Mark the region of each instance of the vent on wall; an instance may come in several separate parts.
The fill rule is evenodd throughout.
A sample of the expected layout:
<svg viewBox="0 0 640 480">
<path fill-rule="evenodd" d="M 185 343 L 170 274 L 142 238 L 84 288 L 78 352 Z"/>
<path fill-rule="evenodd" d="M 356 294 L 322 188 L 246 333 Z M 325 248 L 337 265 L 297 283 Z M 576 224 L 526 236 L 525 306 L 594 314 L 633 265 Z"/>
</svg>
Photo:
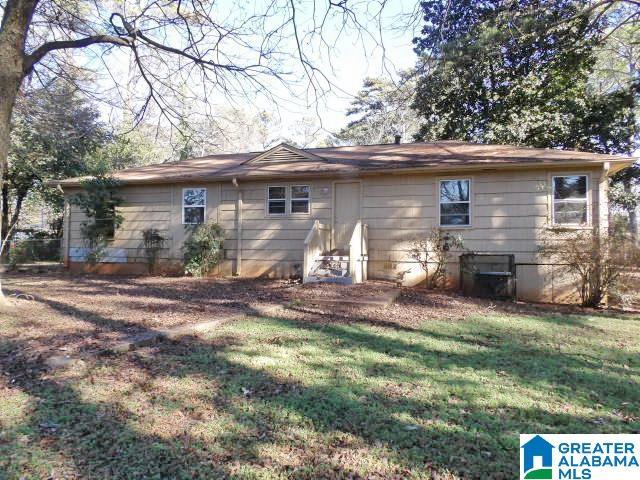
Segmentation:
<svg viewBox="0 0 640 480">
<path fill-rule="evenodd" d="M 271 149 L 266 151 L 247 161 L 246 163 L 283 163 L 294 162 L 317 161 L 326 161 L 324 158 L 303 150 L 285 144 L 281 144 Z"/>
<path fill-rule="evenodd" d="M 297 161 L 301 161 L 308 160 L 307 157 L 299 153 L 291 151 L 285 148 L 282 148 L 275 152 L 272 152 L 268 157 L 258 160 L 262 163 L 281 162 Z"/>
</svg>

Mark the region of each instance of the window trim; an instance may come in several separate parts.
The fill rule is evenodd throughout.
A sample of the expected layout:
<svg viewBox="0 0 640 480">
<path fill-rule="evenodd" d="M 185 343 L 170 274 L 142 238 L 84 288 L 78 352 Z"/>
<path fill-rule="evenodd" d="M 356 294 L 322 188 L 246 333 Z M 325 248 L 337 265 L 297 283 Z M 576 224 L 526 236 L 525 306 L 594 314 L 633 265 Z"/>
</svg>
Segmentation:
<svg viewBox="0 0 640 480">
<path fill-rule="evenodd" d="M 300 217 L 298 216 L 306 217 L 311 215 L 312 209 L 312 184 L 267 184 L 265 191 L 265 217 Z M 285 209 L 284 213 L 269 213 L 269 206 L 270 202 L 269 195 L 269 189 L 280 187 L 285 189 L 285 199 L 272 199 L 278 201 L 284 200 L 285 204 Z M 308 200 L 308 212 L 292 212 L 292 200 Z M 292 187 L 301 187 L 302 186 L 308 187 L 309 190 L 307 198 L 293 199 L 292 194 Z"/>
<path fill-rule="evenodd" d="M 551 175 L 550 196 L 551 223 L 552 227 L 569 228 L 582 228 L 591 226 L 592 221 L 591 214 L 591 182 L 589 173 L 575 172 L 577 173 L 567 173 L 555 175 Z M 585 201 L 586 207 L 586 223 L 557 223 L 555 217 L 555 206 L 556 202 L 555 195 L 555 178 L 570 177 L 572 176 L 585 177 L 586 185 L 586 197 L 583 199 L 563 199 L 557 201 L 581 202 Z"/>
<path fill-rule="evenodd" d="M 289 197 L 289 201 L 287 202 L 288 208 L 288 214 L 294 216 L 307 216 L 311 214 L 311 184 L 296 184 L 294 185 L 290 185 L 288 189 Z M 307 200 L 307 207 L 308 207 L 306 212 L 292 212 L 292 204 L 294 200 Z M 293 198 L 292 192 L 294 187 L 308 187 L 308 193 L 306 198 Z"/>
<path fill-rule="evenodd" d="M 117 231 L 118 226 L 116 225 L 117 207 L 113 206 L 112 210 L 113 212 L 113 216 L 111 219 L 111 224 L 113 228 L 112 233 L 104 239 L 108 242 L 113 242 L 115 239 Z M 102 218 L 100 219 L 94 219 L 94 223 L 98 221 L 98 220 L 102 221 L 106 221 L 108 219 L 106 218 Z"/>
<path fill-rule="evenodd" d="M 194 208 L 192 207 L 198 208 L 203 207 L 203 220 L 202 224 L 206 222 L 206 217 L 207 195 L 207 187 L 184 187 L 182 190 L 181 207 L 182 205 L 182 225 L 198 225 L 201 223 L 185 222 L 185 208 L 187 207 Z M 204 190 L 204 200 L 203 205 L 185 205 L 184 200 L 186 190 Z"/>
<path fill-rule="evenodd" d="M 472 213 L 473 209 L 472 204 L 473 193 L 472 186 L 472 177 L 460 177 L 458 178 L 442 178 L 438 179 L 437 185 L 438 209 L 437 213 L 438 217 L 438 227 L 446 229 L 471 228 L 473 225 L 473 220 Z M 467 203 L 469 206 L 469 210 L 468 214 L 469 220 L 468 224 L 451 225 L 442 223 L 441 205 L 444 203 Z M 441 195 L 441 183 L 448 181 L 467 181 L 469 185 L 469 197 L 468 201 L 452 202 L 442 202 Z"/>
<path fill-rule="evenodd" d="M 113 228 L 112 233 L 105 239 L 108 241 L 114 241 L 116 236 L 118 226 L 116 224 L 117 211 L 117 207 L 115 205 L 112 210 L 113 212 L 113 217 L 111 223 Z"/>
<path fill-rule="evenodd" d="M 287 185 L 275 184 L 277 185 L 267 185 L 266 187 L 265 212 L 268 217 L 283 217 L 288 215 L 287 207 L 289 194 L 289 190 Z M 273 201 L 284 201 L 284 213 L 270 213 L 269 208 L 271 200 L 272 201 L 269 197 L 269 192 L 270 188 L 284 188 L 285 194 L 283 199 L 273 199 Z"/>
</svg>

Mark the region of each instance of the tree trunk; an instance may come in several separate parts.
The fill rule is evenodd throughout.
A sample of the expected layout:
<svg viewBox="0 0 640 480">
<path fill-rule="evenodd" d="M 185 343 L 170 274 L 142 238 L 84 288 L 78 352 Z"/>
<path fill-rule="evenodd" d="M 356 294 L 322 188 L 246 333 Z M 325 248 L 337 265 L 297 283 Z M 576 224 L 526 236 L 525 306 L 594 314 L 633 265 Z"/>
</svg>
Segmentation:
<svg viewBox="0 0 640 480">
<path fill-rule="evenodd" d="M 5 5 L 0 30 L 0 161 L 0 180 L 4 184 L 7 168 L 7 162 L 10 140 L 10 125 L 13 109 L 19 88 L 25 75 L 25 43 L 34 11 L 38 0 L 8 0 Z M 2 290 L 0 285 L 0 301 L 6 303 Z M 0 194 L 0 204 L 3 198 Z M 1 212 L 4 205 L 0 205 Z M 1 223 L 0 231 L 3 230 Z M 2 218 L 0 214 L 0 223 Z"/>
<path fill-rule="evenodd" d="M 17 226 L 20 216 L 22 206 L 28 192 L 18 191 L 15 200 L 15 207 L 10 219 L 9 218 L 7 208 L 7 217 L 2 219 L 3 235 L 2 237 L 4 246 L 0 251 L 0 258 L 6 259 L 10 252 L 10 243 L 15 233 L 15 227 Z"/>
<path fill-rule="evenodd" d="M 12 111 L 20 84 L 22 80 L 22 76 L 15 75 L 15 72 L 11 72 L 11 68 L 7 68 L 6 70 L 0 69 L 0 182 L 2 182 L 2 189 L 5 189 L 7 166 L 7 162 L 10 140 L 10 124 Z M 0 304 L 9 304 L 3 293 L 1 279 L 0 281 Z M 4 195 L 0 195 L 0 211 L 4 212 L 5 208 L 5 202 Z M 4 232 L 6 226 L 3 220 L 4 215 L 0 215 L 0 232 Z M 5 60 L 6 56 L 0 51 L 0 65 L 8 65 Z M 0 245 L 0 249 L 5 251 L 4 245 Z M 4 235 L 0 241 L 1 243 L 4 239 Z M 0 43 L 0 50 L 3 49 Z"/>
<path fill-rule="evenodd" d="M 10 142 L 10 124 L 12 111 L 20 84 L 22 80 L 22 75 L 10 71 L 10 68 L 4 69 L 0 69 L 0 179 L 2 183 L 3 190 L 6 180 L 7 162 Z M 0 44 L 0 65 L 8 65 L 1 50 L 2 46 Z M 0 200 L 4 204 L 5 195 L 2 195 Z M 4 211 L 4 205 L 1 205 L 0 211 Z M 5 230 L 1 225 L 0 230 Z"/>
<path fill-rule="evenodd" d="M 1 204 L 0 233 L 0 244 L 0 261 L 5 262 L 7 258 L 9 250 L 9 246 L 4 244 L 4 239 L 8 240 L 9 222 L 9 192 L 8 179 L 2 178 L 1 198 L 0 203 Z"/>
</svg>

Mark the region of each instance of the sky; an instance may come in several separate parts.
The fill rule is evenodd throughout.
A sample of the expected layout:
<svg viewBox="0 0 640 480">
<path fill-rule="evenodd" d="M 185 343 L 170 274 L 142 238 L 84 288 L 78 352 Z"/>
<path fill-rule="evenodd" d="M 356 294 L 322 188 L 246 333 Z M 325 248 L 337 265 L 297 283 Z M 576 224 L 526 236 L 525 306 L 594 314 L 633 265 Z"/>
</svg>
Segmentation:
<svg viewBox="0 0 640 480">
<path fill-rule="evenodd" d="M 358 20 L 365 28 L 355 28 L 350 22 L 345 29 L 339 9 L 332 9 L 322 36 L 306 36 L 322 15 L 327 2 L 319 0 L 296 0 L 296 15 L 302 47 L 310 62 L 326 76 L 321 99 L 316 100 L 307 86 L 302 65 L 297 57 L 293 38 L 288 38 L 277 45 L 284 54 L 277 56 L 276 67 L 287 74 L 288 80 L 295 79 L 284 86 L 274 79 L 266 79 L 265 83 L 271 96 L 236 95 L 229 98 L 211 91 L 205 101 L 189 106 L 190 114 L 207 109 L 222 111 L 230 104 L 251 114 L 266 111 L 278 120 L 280 132 L 273 133 L 289 139 L 304 117 L 322 127 L 318 138 L 337 132 L 349 122 L 346 113 L 352 100 L 367 77 L 397 78 L 398 71 L 413 67 L 417 59 L 412 42 L 420 22 L 408 21 L 417 4 L 416 0 L 388 0 L 381 15 L 376 17 L 379 2 L 368 0 L 354 0 L 348 4 L 358 13 Z M 143 98 L 146 87 L 143 81 L 131 82 L 133 64 L 128 49 L 112 49 L 108 55 L 108 71 L 104 67 L 102 51 L 98 49 L 77 51 L 83 62 L 99 73 L 98 89 L 113 89 L 114 78 L 121 92 L 129 90 L 124 96 L 130 99 L 138 95 Z M 255 14 L 262 15 L 271 0 L 259 0 L 244 3 L 237 0 L 221 0 L 212 4 L 217 8 L 211 17 L 229 25 L 236 25 Z M 241 64 L 252 56 L 251 48 L 263 41 L 259 34 L 244 38 L 249 48 L 229 40 L 221 49 L 229 61 Z M 181 46 L 185 31 L 151 30 L 150 36 L 166 44 Z M 109 106 L 104 106 L 103 111 L 105 118 L 117 118 L 119 113 Z M 193 77 L 183 77 L 173 79 L 191 89 L 194 84 Z M 123 2 L 125 13 L 134 14 L 135 3 Z M 273 16 L 272 24 L 265 27 L 267 32 L 285 16 Z M 104 11 L 96 15 L 97 22 L 104 16 Z M 288 2 L 279 2 L 286 9 Z"/>
<path fill-rule="evenodd" d="M 352 30 L 346 32 L 334 46 L 330 63 L 326 58 L 318 59 L 318 65 L 329 77 L 331 81 L 337 88 L 333 88 L 325 99 L 305 109 L 301 102 L 293 101 L 279 105 L 284 124 L 294 121 L 302 115 L 319 116 L 325 129 L 336 132 L 350 121 L 346 115 L 350 102 L 360 89 L 366 77 L 382 77 L 396 79 L 399 71 L 413 67 L 417 60 L 412 41 L 416 34 L 415 27 L 405 28 L 402 17 L 416 5 L 414 0 L 393 0 L 388 6 L 382 22 L 383 29 L 378 40 L 364 39 Z"/>
</svg>

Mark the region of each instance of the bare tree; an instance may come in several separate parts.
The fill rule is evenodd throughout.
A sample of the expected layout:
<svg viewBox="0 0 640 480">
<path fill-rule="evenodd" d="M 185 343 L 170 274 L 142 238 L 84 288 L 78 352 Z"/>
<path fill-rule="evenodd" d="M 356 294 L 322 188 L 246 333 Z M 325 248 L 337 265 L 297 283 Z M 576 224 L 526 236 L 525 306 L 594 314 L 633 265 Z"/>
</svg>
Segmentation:
<svg viewBox="0 0 640 480">
<path fill-rule="evenodd" d="M 424 272 L 426 285 L 427 289 L 438 288 L 445 288 L 447 279 L 447 265 L 451 259 L 452 255 L 451 249 L 455 249 L 459 250 L 464 249 L 464 242 L 461 236 L 457 235 L 452 235 L 445 231 L 437 227 L 433 227 L 424 236 L 420 236 L 411 240 L 407 253 L 409 257 L 418 263 Z"/>
<path fill-rule="evenodd" d="M 541 243 L 538 249 L 540 256 L 545 259 L 560 271 L 574 277 L 582 306 L 591 307 L 598 307 L 605 301 L 608 295 L 615 293 L 621 281 L 623 273 L 627 270 L 637 268 L 640 263 L 640 250 L 631 239 L 621 232 L 607 229 L 601 230 L 594 229 L 572 230 L 557 228 L 552 230 L 547 229 L 541 232 Z"/>
<path fill-rule="evenodd" d="M 108 0 L 73 0 L 66 2 L 51 0 L 0 0 L 1 23 L 0 30 L 0 178 L 4 178 L 9 144 L 10 121 L 17 94 L 25 78 L 45 84 L 52 78 L 68 78 L 71 70 L 100 73 L 84 86 L 88 95 L 103 99 L 115 93 L 135 109 L 133 127 L 153 108 L 158 117 L 179 131 L 182 119 L 182 100 L 203 99 L 201 113 L 215 119 L 213 104 L 223 96 L 228 100 L 253 98 L 260 94 L 278 99 L 277 91 L 271 83 L 274 78 L 285 91 L 297 82 L 305 87 L 306 99 L 310 104 L 321 99 L 333 85 L 314 59 L 321 51 L 330 52 L 345 30 L 356 29 L 360 36 L 379 42 L 379 21 L 387 2 L 383 1 L 375 6 L 364 0 L 321 2 L 317 0 L 269 0 L 259 5 L 239 0 L 226 3 L 197 0 L 152 0 L 113 2 Z M 120 77 L 129 75 L 131 90 L 127 91 Z M 295 58 L 299 67 L 295 73 L 286 58 Z M 300 98 L 289 91 L 288 98 Z M 110 91 L 104 86 L 111 80 Z M 134 70 L 125 72 L 127 64 Z"/>
</svg>

